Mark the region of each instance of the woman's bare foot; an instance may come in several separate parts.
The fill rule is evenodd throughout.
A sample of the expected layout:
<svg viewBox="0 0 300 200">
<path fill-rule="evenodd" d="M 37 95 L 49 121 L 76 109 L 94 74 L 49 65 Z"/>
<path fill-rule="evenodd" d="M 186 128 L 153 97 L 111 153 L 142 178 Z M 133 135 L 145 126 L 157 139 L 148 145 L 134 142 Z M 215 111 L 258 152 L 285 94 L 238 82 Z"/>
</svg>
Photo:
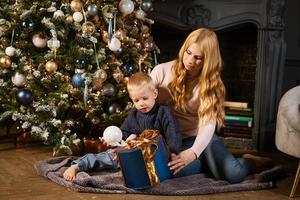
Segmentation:
<svg viewBox="0 0 300 200">
<path fill-rule="evenodd" d="M 72 181 L 74 180 L 79 169 L 77 164 L 74 164 L 70 166 L 63 174 L 64 179 L 68 181 Z"/>
</svg>

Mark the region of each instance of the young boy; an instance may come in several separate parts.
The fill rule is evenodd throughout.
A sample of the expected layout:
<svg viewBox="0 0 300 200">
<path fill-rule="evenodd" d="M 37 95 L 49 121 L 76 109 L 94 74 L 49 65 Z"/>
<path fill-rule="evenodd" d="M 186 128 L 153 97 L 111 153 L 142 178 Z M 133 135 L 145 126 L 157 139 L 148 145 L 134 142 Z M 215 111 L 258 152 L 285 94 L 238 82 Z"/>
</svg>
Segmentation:
<svg viewBox="0 0 300 200">
<path fill-rule="evenodd" d="M 151 77 L 144 73 L 139 72 L 132 75 L 127 82 L 127 89 L 130 97 L 134 104 L 135 108 L 132 110 L 124 121 L 120 128 L 123 134 L 123 138 L 127 141 L 134 139 L 146 129 L 154 129 L 159 130 L 161 134 L 164 138 L 169 148 L 170 152 L 179 153 L 181 146 L 181 134 L 177 122 L 170 109 L 166 106 L 161 105 L 155 101 L 158 95 L 158 90 L 156 89 Z M 116 170 L 119 166 L 118 160 L 114 159 L 115 155 L 114 151 L 108 150 L 108 151 L 95 154 L 88 154 L 74 161 L 70 167 L 63 174 L 64 179 L 70 181 L 74 180 L 78 171 L 91 171 L 89 170 L 97 171 L 105 169 Z"/>
</svg>

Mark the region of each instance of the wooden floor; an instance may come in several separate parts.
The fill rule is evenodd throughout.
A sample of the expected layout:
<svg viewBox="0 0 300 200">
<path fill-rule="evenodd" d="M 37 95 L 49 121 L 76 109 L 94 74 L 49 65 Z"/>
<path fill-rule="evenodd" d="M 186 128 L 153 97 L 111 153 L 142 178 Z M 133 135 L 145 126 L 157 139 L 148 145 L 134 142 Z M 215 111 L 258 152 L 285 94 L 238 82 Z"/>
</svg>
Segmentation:
<svg viewBox="0 0 300 200">
<path fill-rule="evenodd" d="M 254 200 L 258 199 L 263 200 L 278 200 L 289 199 L 288 195 L 290 191 L 298 162 L 295 158 L 288 157 L 281 153 L 275 153 L 269 155 L 278 160 L 279 163 L 283 164 L 286 172 L 290 173 L 290 175 L 286 176 L 277 183 L 277 187 L 272 189 L 255 191 L 234 192 L 210 195 L 186 196 L 188 197 L 177 196 L 137 195 L 125 194 L 121 195 L 85 193 L 81 193 L 70 190 L 51 181 L 43 177 L 37 175 L 33 166 L 36 161 L 52 157 L 52 149 L 39 143 L 19 143 L 16 149 L 13 144 L 0 142 L 0 199 L 7 200 L 13 199 L 28 200 L 38 199 L 39 200 L 46 200 L 57 199 L 61 200 L 78 199 L 86 200 L 91 199 L 103 199 L 108 200 L 113 199 L 128 200 L 126 199 L 161 200 L 188 200 L 202 199 L 210 200 L 231 199 Z M 296 199 L 300 199 L 300 189 L 298 186 Z"/>
</svg>

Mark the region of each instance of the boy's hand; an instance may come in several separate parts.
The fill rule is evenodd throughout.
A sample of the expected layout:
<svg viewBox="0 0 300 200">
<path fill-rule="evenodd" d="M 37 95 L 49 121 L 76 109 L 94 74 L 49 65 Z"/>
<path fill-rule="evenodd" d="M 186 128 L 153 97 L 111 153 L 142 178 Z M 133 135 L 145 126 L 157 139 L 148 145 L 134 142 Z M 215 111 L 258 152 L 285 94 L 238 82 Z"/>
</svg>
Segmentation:
<svg viewBox="0 0 300 200">
<path fill-rule="evenodd" d="M 101 137 L 99 137 L 99 139 L 102 145 L 104 146 L 108 146 L 107 142 Z"/>
<path fill-rule="evenodd" d="M 114 153 L 115 155 L 113 158 L 113 160 L 117 160 L 118 157 L 117 154 L 116 148 L 110 148 L 112 149 L 108 149 L 107 152 L 110 153 Z"/>
<path fill-rule="evenodd" d="M 101 149 L 104 151 L 112 148 L 112 146 L 107 143 L 102 137 L 99 137 L 99 138 L 101 145 Z"/>
<path fill-rule="evenodd" d="M 101 137 L 99 137 L 100 141 L 102 145 L 102 146 L 106 147 L 106 149 L 112 148 L 114 147 L 110 145 L 105 141 L 107 140 L 105 140 Z"/>
<path fill-rule="evenodd" d="M 127 148 L 124 147 L 119 147 L 115 148 L 112 148 L 107 150 L 107 152 L 112 153 L 116 154 L 115 155 L 113 159 L 114 160 L 116 160 L 118 157 L 118 153 L 124 150 L 125 149 Z"/>
</svg>

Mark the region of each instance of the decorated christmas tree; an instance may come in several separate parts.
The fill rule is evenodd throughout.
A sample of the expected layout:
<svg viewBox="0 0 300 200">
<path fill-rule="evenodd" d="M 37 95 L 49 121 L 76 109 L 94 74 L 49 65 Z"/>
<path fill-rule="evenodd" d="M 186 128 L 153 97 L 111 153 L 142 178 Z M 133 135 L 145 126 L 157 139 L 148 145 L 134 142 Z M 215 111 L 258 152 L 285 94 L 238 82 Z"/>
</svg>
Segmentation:
<svg viewBox="0 0 300 200">
<path fill-rule="evenodd" d="M 156 63 L 156 56 L 157 48 L 151 35 L 151 24 L 154 22 L 146 17 L 147 13 L 152 10 L 152 0 L 55 0 L 51 1 L 45 0 L 32 1 L 18 0 L 1 0 L 0 5 L 0 120 L 1 124 L 19 123 L 22 130 L 30 132 L 31 136 L 42 140 L 46 144 L 53 145 L 55 154 L 62 151 L 68 154 L 73 154 L 72 150 L 80 145 L 79 137 L 87 135 L 101 136 L 103 129 L 110 125 L 120 125 L 132 105 L 126 91 L 126 80 L 133 73 L 138 71 L 149 72 Z"/>
</svg>

